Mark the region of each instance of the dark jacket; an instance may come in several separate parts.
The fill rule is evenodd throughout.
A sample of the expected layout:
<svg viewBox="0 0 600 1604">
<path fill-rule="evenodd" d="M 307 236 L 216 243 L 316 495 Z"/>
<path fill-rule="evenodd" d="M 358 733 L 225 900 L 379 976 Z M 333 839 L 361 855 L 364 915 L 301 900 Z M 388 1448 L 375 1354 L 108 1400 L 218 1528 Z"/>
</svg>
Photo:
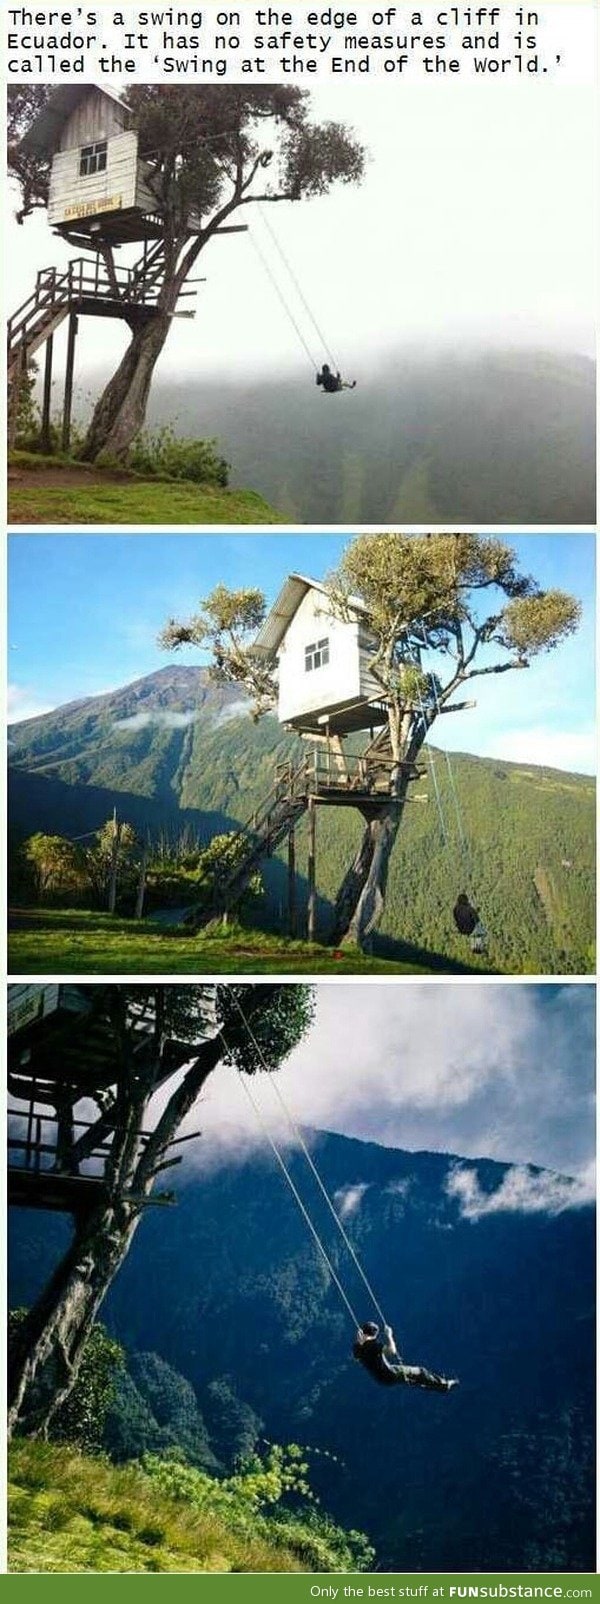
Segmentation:
<svg viewBox="0 0 600 1604">
<path fill-rule="evenodd" d="M 480 921 L 479 913 L 472 906 L 468 900 L 459 898 L 456 903 L 453 910 L 453 915 L 455 924 L 460 933 L 465 936 L 471 936 L 476 928 Z"/>
<path fill-rule="evenodd" d="M 378 1338 L 369 1338 L 362 1342 L 356 1341 L 353 1346 L 353 1355 L 379 1384 L 387 1386 L 398 1385 L 403 1379 L 402 1374 L 387 1363 L 383 1354 L 383 1344 Z"/>
</svg>

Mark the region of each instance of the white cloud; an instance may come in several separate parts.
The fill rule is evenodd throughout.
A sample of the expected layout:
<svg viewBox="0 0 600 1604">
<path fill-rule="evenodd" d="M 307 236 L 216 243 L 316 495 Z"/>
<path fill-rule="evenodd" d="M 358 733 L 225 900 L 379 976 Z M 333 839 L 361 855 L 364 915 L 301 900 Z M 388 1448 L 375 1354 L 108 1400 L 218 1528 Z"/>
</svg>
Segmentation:
<svg viewBox="0 0 600 1604">
<path fill-rule="evenodd" d="M 539 725 L 530 728 L 499 731 L 486 741 L 485 734 L 477 742 L 478 755 L 514 762 L 543 766 L 579 773 L 595 774 L 597 759 L 597 745 L 595 729 L 592 725 L 580 731 L 564 730 L 550 726 Z"/>
<path fill-rule="evenodd" d="M 276 1084 L 295 1122 L 306 1129 L 328 1130 L 402 1149 L 437 1151 L 475 1162 L 483 1156 L 517 1166 L 532 1164 L 564 1174 L 581 1175 L 594 1149 L 594 988 L 588 984 L 544 987 L 524 984 L 410 982 L 402 986 L 345 981 L 318 984 L 315 1024 L 276 1076 Z M 191 1117 L 194 1129 L 201 1123 L 204 1137 L 188 1158 L 199 1164 L 245 1156 L 258 1146 L 267 1151 L 265 1124 L 281 1147 L 296 1145 L 269 1074 L 257 1074 L 249 1087 L 261 1115 L 257 1118 L 237 1072 L 221 1065 L 204 1090 L 200 1122 L 197 1109 Z"/>
<path fill-rule="evenodd" d="M 187 711 L 175 712 L 159 709 L 154 709 L 147 712 L 141 712 L 119 720 L 114 721 L 113 728 L 129 732 L 135 732 L 151 725 L 172 729 L 185 728 L 197 718 L 197 709 L 191 709 Z"/>
<path fill-rule="evenodd" d="M 50 701 L 30 686 L 22 686 L 13 682 L 8 685 L 7 703 L 8 719 L 9 723 L 16 723 L 40 716 L 53 710 L 57 705 L 56 701 Z"/>
<path fill-rule="evenodd" d="M 249 697 L 244 697 L 235 700 L 222 708 L 215 716 L 213 721 L 215 725 L 219 726 L 227 723 L 237 718 L 247 716 L 249 704 Z"/>
<path fill-rule="evenodd" d="M 358 1211 L 363 1198 L 369 1187 L 369 1183 L 357 1183 L 340 1189 L 334 1193 L 334 1201 L 339 1215 L 342 1220 L 350 1217 Z"/>
<path fill-rule="evenodd" d="M 500 1185 L 492 1192 L 482 1191 L 476 1169 L 465 1166 L 455 1166 L 449 1172 L 446 1183 L 446 1194 L 459 1203 L 461 1218 L 474 1222 L 486 1216 L 501 1213 L 539 1213 L 554 1215 L 595 1202 L 595 1173 L 591 1165 L 579 1177 L 573 1178 L 548 1171 L 538 1172 L 527 1166 L 514 1166 L 507 1170 Z"/>
</svg>

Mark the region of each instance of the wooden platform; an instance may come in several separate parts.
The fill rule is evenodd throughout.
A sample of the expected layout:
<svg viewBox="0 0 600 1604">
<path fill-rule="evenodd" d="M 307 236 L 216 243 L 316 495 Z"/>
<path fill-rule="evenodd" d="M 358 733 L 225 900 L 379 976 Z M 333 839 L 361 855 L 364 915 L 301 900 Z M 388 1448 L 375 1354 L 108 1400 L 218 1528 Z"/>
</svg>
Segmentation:
<svg viewBox="0 0 600 1604">
<path fill-rule="evenodd" d="M 36 1172 L 8 1165 L 8 1206 L 28 1207 L 80 1216 L 91 1210 L 107 1199 L 108 1194 L 102 1178 L 66 1175 L 62 1175 L 50 1170 Z"/>
</svg>

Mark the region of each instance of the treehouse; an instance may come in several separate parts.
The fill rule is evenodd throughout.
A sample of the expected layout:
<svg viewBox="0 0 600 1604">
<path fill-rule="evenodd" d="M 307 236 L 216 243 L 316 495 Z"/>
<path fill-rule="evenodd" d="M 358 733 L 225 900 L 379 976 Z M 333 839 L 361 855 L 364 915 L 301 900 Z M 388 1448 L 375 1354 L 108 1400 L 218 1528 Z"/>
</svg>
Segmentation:
<svg viewBox="0 0 600 1604">
<path fill-rule="evenodd" d="M 254 655 L 277 667 L 279 722 L 306 737 L 340 737 L 359 731 L 373 731 L 386 723 L 386 713 L 381 687 L 371 673 L 370 663 L 376 648 L 375 640 L 365 624 L 365 610 L 359 599 L 351 599 L 340 617 L 323 585 L 294 573 L 287 580 L 263 624 L 252 649 Z"/>
<path fill-rule="evenodd" d="M 159 228 L 153 217 L 155 201 L 148 183 L 148 166 L 138 155 L 138 132 L 133 125 L 131 114 L 121 97 L 111 90 L 89 85 L 62 86 L 52 90 L 44 107 L 27 132 L 19 147 L 25 154 L 48 160 L 51 164 L 48 209 L 48 221 L 63 238 L 78 245 L 97 247 L 101 242 L 115 246 L 158 236 Z"/>
<path fill-rule="evenodd" d="M 9 1203 L 80 1214 L 105 1195 L 104 1172 L 119 1111 L 115 1091 L 123 1066 L 122 1042 L 110 1008 L 110 987 L 106 985 L 48 985 L 11 985 L 8 994 L 8 1157 Z M 154 1064 L 154 1009 L 149 1000 L 128 1000 L 127 1023 L 133 1034 L 133 1052 L 138 1070 Z M 193 1055 L 194 1046 L 171 1037 L 164 1042 L 156 1088 Z"/>
</svg>

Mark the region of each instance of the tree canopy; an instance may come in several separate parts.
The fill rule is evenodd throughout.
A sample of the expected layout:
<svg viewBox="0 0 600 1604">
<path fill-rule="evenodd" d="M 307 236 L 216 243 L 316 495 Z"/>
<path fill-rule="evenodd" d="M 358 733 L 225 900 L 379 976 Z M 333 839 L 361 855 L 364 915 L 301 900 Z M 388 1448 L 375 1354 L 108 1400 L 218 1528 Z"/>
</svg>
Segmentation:
<svg viewBox="0 0 600 1604">
<path fill-rule="evenodd" d="M 357 535 L 346 548 L 338 568 L 325 583 L 333 616 L 360 621 L 363 646 L 368 654 L 370 675 L 381 687 L 387 743 L 388 779 L 377 807 L 365 809 L 363 839 L 338 891 L 332 937 L 335 944 L 346 941 L 364 946 L 381 917 L 385 901 L 389 863 L 419 753 L 436 718 L 466 706 L 451 699 L 473 677 L 527 669 L 533 656 L 552 650 L 577 629 L 582 609 L 576 598 L 557 588 L 544 590 L 535 578 L 520 571 L 514 548 L 498 537 L 464 533 L 418 534 L 382 533 Z M 203 610 L 184 621 L 170 620 L 159 640 L 170 650 L 193 643 L 210 652 L 212 675 L 243 685 L 251 697 L 255 719 L 274 707 L 277 697 L 277 654 L 256 656 L 251 637 L 266 615 L 265 597 L 256 589 L 231 591 L 220 584 L 202 604 Z M 434 651 L 448 667 L 444 675 L 425 666 L 424 653 Z"/>
<path fill-rule="evenodd" d="M 309 120 L 310 101 L 307 92 L 290 85 L 175 87 L 152 84 L 128 87 L 124 95 L 139 136 L 139 152 L 146 165 L 146 181 L 156 199 L 156 212 L 163 218 L 171 243 L 181 245 L 187 237 L 191 213 L 199 215 L 203 221 L 216 212 L 257 201 L 298 200 L 325 194 L 333 182 L 357 183 L 363 175 L 365 154 L 358 140 L 342 124 L 330 121 L 318 125 Z M 20 222 L 35 208 L 47 206 L 50 168 L 49 159 L 24 152 L 20 142 L 53 91 L 46 85 L 18 85 L 9 88 L 8 139 L 9 170 L 20 184 L 22 199 Z"/>
<path fill-rule="evenodd" d="M 390 697 L 401 700 L 414 693 L 416 682 L 409 671 L 420 670 L 420 653 L 427 647 L 445 655 L 454 665 L 446 685 L 435 688 L 446 700 L 461 682 L 480 674 L 527 667 L 531 658 L 554 648 L 577 629 L 581 612 L 579 601 L 558 589 L 544 591 L 533 577 L 520 572 L 514 548 L 496 537 L 467 534 L 359 534 L 347 547 L 337 571 L 326 581 L 333 612 L 347 618 L 359 599 L 364 622 L 373 640 L 370 669 Z M 171 650 L 190 643 L 210 652 L 212 677 L 244 685 L 252 698 L 254 717 L 273 708 L 277 693 L 275 665 L 253 655 L 252 642 L 266 615 L 266 597 L 256 588 L 230 590 L 220 583 L 201 604 L 201 610 L 184 621 L 169 619 L 158 643 Z M 479 650 L 488 644 L 502 649 L 497 662 L 475 662 Z"/>
</svg>

